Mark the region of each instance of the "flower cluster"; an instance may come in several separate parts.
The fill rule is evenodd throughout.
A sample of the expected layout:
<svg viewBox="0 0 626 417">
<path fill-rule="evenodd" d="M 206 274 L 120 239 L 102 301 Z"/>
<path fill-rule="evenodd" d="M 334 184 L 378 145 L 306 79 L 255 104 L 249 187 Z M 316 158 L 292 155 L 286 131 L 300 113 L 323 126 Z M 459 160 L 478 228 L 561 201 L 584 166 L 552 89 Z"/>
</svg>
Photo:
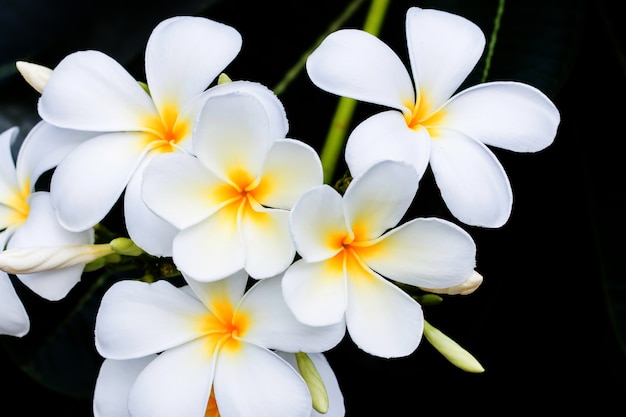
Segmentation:
<svg viewBox="0 0 626 417">
<path fill-rule="evenodd" d="M 289 137 L 287 113 L 277 95 L 261 83 L 229 79 L 223 72 L 241 50 L 242 37 L 233 27 L 202 17 L 180 16 L 167 19 L 154 28 L 145 50 L 145 82 L 134 79 L 115 59 L 94 50 L 70 53 L 53 69 L 23 62 L 17 64 L 25 79 L 41 93 L 37 108 L 41 121 L 27 134 L 14 161 L 11 150 L 18 128 L 0 133 L 0 334 L 20 337 L 29 332 L 30 320 L 8 277 L 11 273 L 42 298 L 59 301 L 79 282 L 84 271 L 94 271 L 122 257 L 170 258 L 183 285 L 163 277 L 119 280 L 103 296 L 96 318 L 95 345 L 104 360 L 96 383 L 93 408 L 95 416 L 343 416 L 345 412 L 340 386 L 324 354 L 348 335 L 360 350 L 385 359 L 413 354 L 424 336 L 444 352 L 446 343 L 456 355 L 461 349 L 425 321 L 417 293 L 471 294 L 483 280 L 476 270 L 476 245 L 468 232 L 449 220 L 431 217 L 405 219 L 428 165 L 452 215 L 463 224 L 496 229 L 506 223 L 511 213 L 512 192 L 506 173 L 488 145 L 524 153 L 541 150 L 553 142 L 560 119 L 557 109 L 541 91 L 520 82 L 489 82 L 456 92 L 483 53 L 486 38 L 476 24 L 450 13 L 413 7 L 406 13 L 406 35 L 411 69 L 375 35 L 356 29 L 339 30 L 326 37 L 307 60 L 306 71 L 315 85 L 329 93 L 383 106 L 385 110 L 361 122 L 347 137 L 345 158 L 349 171 L 348 181 L 337 185 L 325 184 L 321 159 L 308 143 Z M 126 234 L 104 242 L 99 232 L 102 221 L 121 200 Z M 483 368 L 462 353 L 458 366 L 477 373 Z M 35 188 L 38 178 L 53 169 L 48 189 Z"/>
</svg>

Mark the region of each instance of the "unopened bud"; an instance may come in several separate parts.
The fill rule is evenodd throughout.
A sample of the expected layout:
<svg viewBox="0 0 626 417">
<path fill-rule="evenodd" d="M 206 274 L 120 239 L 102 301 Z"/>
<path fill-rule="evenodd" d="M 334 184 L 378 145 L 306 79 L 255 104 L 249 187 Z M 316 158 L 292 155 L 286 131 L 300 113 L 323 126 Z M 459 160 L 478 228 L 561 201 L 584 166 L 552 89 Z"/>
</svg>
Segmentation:
<svg viewBox="0 0 626 417">
<path fill-rule="evenodd" d="M 329 405 L 328 395 L 324 383 L 311 358 L 305 352 L 297 352 L 295 354 L 298 370 L 308 386 L 312 399 L 313 408 L 319 413 L 324 414 L 328 411 Z"/>
<path fill-rule="evenodd" d="M 110 246 L 113 251 L 121 255 L 132 256 L 138 256 L 142 254 L 143 250 L 136 245 L 131 239 L 123 237 L 118 238 L 114 239 L 110 242 Z"/>
<path fill-rule="evenodd" d="M 423 290 L 429 292 L 438 294 L 455 295 L 468 295 L 472 293 L 483 283 L 483 279 L 482 275 L 475 271 L 474 271 L 468 279 L 462 283 L 455 286 L 441 289 L 435 289 L 419 287 Z"/>
<path fill-rule="evenodd" d="M 59 269 L 76 265 L 89 263 L 114 252 L 108 244 L 83 244 L 81 245 L 50 247 L 37 247 L 15 248 L 10 249 L 0 252 L 0 270 L 12 274 L 25 274 Z"/>
<path fill-rule="evenodd" d="M 454 365 L 467 372 L 478 373 L 484 372 L 484 369 L 480 363 L 468 352 L 446 335 L 426 321 L 424 321 L 424 335 L 430 344 L 434 347 L 449 361 Z"/>
<path fill-rule="evenodd" d="M 225 73 L 221 73 L 218 78 L 217 84 L 220 85 L 226 83 L 232 82 L 231 78 L 227 75 Z"/>
<path fill-rule="evenodd" d="M 17 61 L 16 66 L 18 70 L 22 76 L 27 82 L 30 85 L 37 91 L 41 94 L 50 77 L 52 73 L 52 69 L 36 64 L 23 61 Z"/>
</svg>

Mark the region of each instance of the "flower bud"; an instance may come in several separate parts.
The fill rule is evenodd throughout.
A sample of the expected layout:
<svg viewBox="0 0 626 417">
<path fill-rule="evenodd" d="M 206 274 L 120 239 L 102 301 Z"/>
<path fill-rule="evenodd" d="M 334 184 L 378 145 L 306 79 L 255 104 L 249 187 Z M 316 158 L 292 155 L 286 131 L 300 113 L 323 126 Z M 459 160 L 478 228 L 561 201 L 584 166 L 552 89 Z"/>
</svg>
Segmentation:
<svg viewBox="0 0 626 417">
<path fill-rule="evenodd" d="M 305 352 L 297 352 L 295 354 L 298 370 L 308 386 L 312 399 L 313 408 L 319 413 L 324 414 L 328 411 L 329 405 L 328 395 L 324 383 L 311 358 Z"/>
<path fill-rule="evenodd" d="M 12 274 L 24 274 L 54 270 L 81 264 L 86 264 L 114 252 L 108 244 L 83 244 L 81 245 L 50 247 L 36 247 L 14 248 L 0 252 L 0 270 Z"/>
<path fill-rule="evenodd" d="M 430 344 L 435 348 L 454 365 L 465 371 L 475 373 L 480 373 L 484 372 L 484 369 L 480 363 L 468 352 L 446 335 L 426 321 L 424 321 L 424 335 Z"/>
<path fill-rule="evenodd" d="M 462 283 L 455 286 L 441 289 L 435 289 L 419 287 L 423 290 L 429 292 L 438 294 L 455 295 L 468 295 L 472 293 L 483 283 L 483 279 L 482 275 L 475 271 L 474 271 L 468 279 Z"/>
<path fill-rule="evenodd" d="M 17 61 L 16 66 L 18 70 L 24 79 L 37 91 L 41 94 L 44 88 L 47 83 L 49 78 L 52 73 L 52 69 L 36 64 L 31 63 L 23 61 Z"/>
<path fill-rule="evenodd" d="M 138 256 L 142 254 L 143 250 L 136 245 L 131 239 L 123 237 L 119 237 L 121 238 L 116 238 L 111 241 L 110 244 L 111 249 L 116 253 L 123 255 L 130 256 Z"/>
</svg>

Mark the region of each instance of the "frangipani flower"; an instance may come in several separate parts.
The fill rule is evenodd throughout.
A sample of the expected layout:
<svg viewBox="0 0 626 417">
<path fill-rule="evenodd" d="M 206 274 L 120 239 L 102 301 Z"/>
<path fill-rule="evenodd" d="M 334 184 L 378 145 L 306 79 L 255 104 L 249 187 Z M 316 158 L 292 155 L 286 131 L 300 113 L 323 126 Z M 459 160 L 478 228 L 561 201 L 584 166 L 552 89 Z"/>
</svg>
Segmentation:
<svg viewBox="0 0 626 417">
<path fill-rule="evenodd" d="M 148 253 L 160 256 L 171 256 L 171 242 L 177 230 L 147 209 L 140 197 L 141 173 L 144 166 L 155 155 L 189 149 L 193 122 L 204 98 L 210 93 L 215 94 L 230 90 L 243 89 L 254 94 L 268 95 L 267 91 L 255 83 L 234 82 L 225 89 L 206 89 L 238 53 L 241 47 L 241 35 L 232 27 L 200 17 L 178 16 L 166 20 L 157 25 L 150 36 L 145 52 L 145 71 L 149 93 L 114 59 L 98 51 L 81 51 L 68 55 L 54 68 L 39 100 L 38 110 L 43 119 L 55 125 L 72 129 L 97 131 L 102 133 L 76 149 L 55 169 L 50 188 L 60 221 L 68 230 L 79 231 L 92 227 L 107 215 L 124 190 L 124 218 L 130 237 Z"/>
<path fill-rule="evenodd" d="M 285 352 L 322 352 L 335 346 L 345 334 L 345 323 L 326 326 L 309 327 L 297 321 L 285 304 L 281 293 L 280 276 L 259 281 L 245 292 L 248 276 L 242 270 L 231 276 L 211 283 L 203 283 L 186 278 L 190 286 L 178 288 L 165 281 L 158 281 L 152 284 L 127 280 L 116 283 L 105 294 L 96 318 L 96 347 L 103 358 L 117 360 L 134 360 L 158 353 L 138 374 L 130 389 L 128 407 L 130 415 L 137 417 L 204 416 L 213 396 L 221 417 L 238 416 L 272 416 L 308 417 L 311 413 L 312 401 L 306 384 L 298 372 L 273 350 Z"/>
<path fill-rule="evenodd" d="M 376 162 L 387 159 L 406 161 L 413 165 L 421 177 L 429 163 L 445 203 L 453 215 L 466 224 L 487 227 L 500 227 L 509 219 L 512 206 L 512 191 L 507 175 L 497 158 L 486 145 L 518 152 L 537 152 L 549 146 L 554 139 L 560 119 L 559 112 L 550 100 L 536 88 L 520 82 L 490 82 L 477 85 L 454 94 L 478 61 L 484 49 L 485 39 L 479 27 L 462 17 L 445 12 L 411 7 L 406 14 L 406 33 L 411 69 L 410 75 L 399 57 L 383 42 L 364 31 L 350 29 L 340 30 L 328 36 L 308 58 L 307 71 L 312 81 L 321 88 L 332 93 L 391 108 L 367 119 L 357 126 L 347 139 L 345 158 L 352 176 L 358 176 Z"/>
<path fill-rule="evenodd" d="M 147 365 L 159 355 L 153 354 L 142 358 L 122 360 L 105 359 L 99 371 L 95 386 L 93 407 L 94 417 L 132 417 L 128 408 L 128 401 L 131 390 L 137 378 Z M 329 408 L 324 414 L 313 409 L 309 417 L 343 417 L 345 413 L 345 406 L 343 396 L 334 373 L 323 353 L 313 353 L 309 355 L 322 378 L 329 396 Z M 214 394 L 209 399 L 206 412 L 203 417 L 218 417 L 219 415 Z M 276 351 L 276 353 L 297 370 L 295 354 Z"/>
<path fill-rule="evenodd" d="M 62 228 L 57 219 L 47 191 L 35 191 L 36 183 L 40 176 L 53 167 L 75 146 L 85 140 L 89 133 L 68 131 L 54 127 L 44 122 L 39 122 L 31 130 L 21 144 L 14 161 L 12 147 L 18 136 L 19 131 L 16 126 L 0 133 L 0 252 L 6 248 L 16 248 L 36 246 L 61 246 L 93 242 L 93 229 L 78 233 L 70 232 Z M 10 281 L 9 274 L 0 270 L 0 334 L 22 336 L 28 332 L 30 323 L 26 312 Z M 39 295 L 50 300 L 59 300 L 80 280 L 83 265 L 71 268 L 50 272 L 25 275 L 17 274 L 18 278 Z"/>
<path fill-rule="evenodd" d="M 296 251 L 289 232 L 289 211 L 303 193 L 322 183 L 322 167 L 317 153 L 308 144 L 285 137 L 286 118 L 277 111 L 267 113 L 268 103 L 264 106 L 253 96 L 239 92 L 208 98 L 197 120 L 193 138 L 193 156 L 181 153 L 162 155 L 152 160 L 145 170 L 142 195 L 149 208 L 180 230 L 173 243 L 173 259 L 177 267 L 192 278 L 203 281 L 217 280 L 244 268 L 252 278 L 260 279 L 274 276 L 284 271 L 293 260 Z"/>
<path fill-rule="evenodd" d="M 417 190 L 419 178 L 413 167 L 405 163 L 393 161 L 384 161 L 374 165 L 350 183 L 343 197 L 329 185 L 322 185 L 306 193 L 293 208 L 290 215 L 290 224 L 297 251 L 303 257 L 285 271 L 283 279 L 283 292 L 288 305 L 301 322 L 311 325 L 327 325 L 345 319 L 351 338 L 364 351 L 380 357 L 400 357 L 412 353 L 420 343 L 423 327 L 423 315 L 420 305 L 400 288 L 385 278 L 418 287 L 445 288 L 461 284 L 472 274 L 475 264 L 475 244 L 469 235 L 453 223 L 434 218 L 417 218 L 395 227 L 405 214 Z"/>
</svg>

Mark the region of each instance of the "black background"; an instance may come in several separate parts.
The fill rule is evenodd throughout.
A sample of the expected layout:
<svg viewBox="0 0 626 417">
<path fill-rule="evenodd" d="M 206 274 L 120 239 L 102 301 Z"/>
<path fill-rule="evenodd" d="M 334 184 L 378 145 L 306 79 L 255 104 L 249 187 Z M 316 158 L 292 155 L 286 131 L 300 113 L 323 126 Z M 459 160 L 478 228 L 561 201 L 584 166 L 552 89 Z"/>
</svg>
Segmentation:
<svg viewBox="0 0 626 417">
<path fill-rule="evenodd" d="M 626 391 L 626 356 L 613 329 L 602 278 L 608 259 L 619 259 L 625 246 L 620 231 L 624 229 L 625 183 L 623 145 L 626 78 L 624 23 L 614 4 L 607 1 L 590 2 L 560 1 L 565 13 L 567 8 L 580 9 L 581 23 L 571 34 L 575 62 L 553 99 L 563 117 L 555 143 L 545 150 L 531 155 L 494 150 L 511 179 L 515 201 L 511 219 L 501 230 L 466 228 L 478 243 L 477 269 L 484 277 L 484 284 L 471 296 L 446 298 L 441 306 L 426 307 L 426 319 L 474 354 L 487 370 L 481 374 L 468 374 L 451 365 L 425 341 L 411 357 L 391 360 L 374 358 L 354 348 L 349 340 L 327 353 L 345 395 L 347 415 L 410 416 L 465 411 L 502 413 L 551 411 L 564 413 L 588 408 L 603 416 L 613 409 L 622 410 Z M 65 55 L 76 49 L 91 48 L 107 51 L 107 45 L 118 45 L 114 52 L 142 79 L 142 58 L 130 44 L 127 51 L 120 47 L 126 29 L 143 45 L 155 23 L 170 15 L 194 12 L 193 3 L 167 6 L 137 1 L 140 8 L 162 8 L 151 14 L 127 10 L 128 2 L 112 1 L 103 11 L 70 1 L 66 8 L 41 5 L 47 11 L 25 19 L 11 38 L 0 43 L 9 58 L 31 60 L 52 67 Z M 293 3 L 221 1 L 206 12 L 206 16 L 236 27 L 244 37 L 243 50 L 226 72 L 234 79 L 249 79 L 273 87 L 303 52 L 302 47 L 311 45 L 327 25 L 341 10 L 341 2 Z M 70 397 L 36 383 L 6 357 L 0 355 L 1 415 L 49 415 L 91 416 L 91 400 Z M 318 91 L 302 73 L 281 97 L 291 123 L 290 136 L 318 146 L 325 135 L 337 98 Z M 37 94 L 16 75 L 7 75 L 0 85 L 0 121 L 3 129 L 15 124 L 27 127 L 34 122 Z M 402 56 L 404 52 L 404 14 L 407 7 L 420 2 L 392 1 L 380 36 Z M 428 199 L 437 198 L 428 176 L 419 187 L 416 211 L 448 215 Z M 110 12 L 106 30 L 90 23 L 89 15 Z M 362 25 L 364 9 L 348 21 L 353 27 Z M 84 38 L 95 44 L 81 44 L 81 32 L 90 34 Z M 369 108 L 360 107 L 355 119 L 362 117 Z M 608 232 L 615 235 L 610 241 L 602 238 Z M 523 2 L 529 7 L 542 2 Z"/>
</svg>

